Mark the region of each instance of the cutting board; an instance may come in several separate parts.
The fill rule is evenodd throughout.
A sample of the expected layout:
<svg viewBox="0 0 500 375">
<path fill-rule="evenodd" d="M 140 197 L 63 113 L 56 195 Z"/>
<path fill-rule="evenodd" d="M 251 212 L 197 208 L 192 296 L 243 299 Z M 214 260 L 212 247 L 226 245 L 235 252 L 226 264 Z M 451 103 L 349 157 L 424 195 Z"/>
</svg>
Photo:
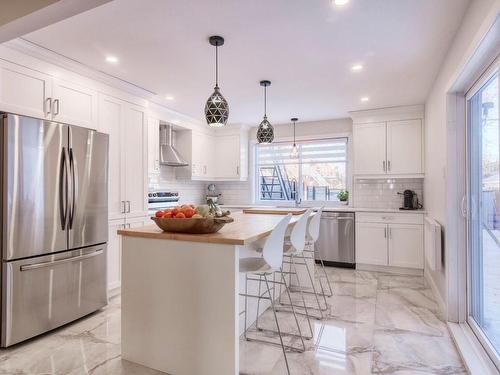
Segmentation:
<svg viewBox="0 0 500 375">
<path fill-rule="evenodd" d="M 287 207 L 283 208 L 270 207 L 268 208 L 253 208 L 245 209 L 244 208 L 243 213 L 248 214 L 266 214 L 285 215 L 289 213 L 293 215 L 300 215 L 306 212 L 307 208 L 292 208 L 294 207 L 286 208 Z"/>
</svg>

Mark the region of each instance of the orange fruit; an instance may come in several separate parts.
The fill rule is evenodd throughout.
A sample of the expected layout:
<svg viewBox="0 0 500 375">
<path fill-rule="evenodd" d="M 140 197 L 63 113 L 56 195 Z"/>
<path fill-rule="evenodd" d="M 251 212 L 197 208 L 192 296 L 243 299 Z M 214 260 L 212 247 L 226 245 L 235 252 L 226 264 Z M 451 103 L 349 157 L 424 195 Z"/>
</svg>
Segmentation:
<svg viewBox="0 0 500 375">
<path fill-rule="evenodd" d="M 181 212 L 178 212 L 175 216 L 175 218 L 186 218 L 185 214 Z"/>
<path fill-rule="evenodd" d="M 156 217 L 162 217 L 164 216 L 164 212 L 160 210 L 159 212 L 158 210 L 155 214 Z"/>
</svg>

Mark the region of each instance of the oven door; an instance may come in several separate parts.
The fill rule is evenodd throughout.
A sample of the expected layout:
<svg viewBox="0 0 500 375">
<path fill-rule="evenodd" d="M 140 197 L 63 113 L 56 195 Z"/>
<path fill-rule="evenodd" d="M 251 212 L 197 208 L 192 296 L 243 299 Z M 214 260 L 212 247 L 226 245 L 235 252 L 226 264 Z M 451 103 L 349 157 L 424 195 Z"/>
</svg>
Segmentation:
<svg viewBox="0 0 500 375">
<path fill-rule="evenodd" d="M 4 278 L 3 289 L 3 310 L 1 346 L 5 347 L 35 336 L 65 324 L 99 309 L 107 304 L 106 271 L 106 244 L 49 255 L 15 261 L 3 262 L 2 268 Z"/>
</svg>

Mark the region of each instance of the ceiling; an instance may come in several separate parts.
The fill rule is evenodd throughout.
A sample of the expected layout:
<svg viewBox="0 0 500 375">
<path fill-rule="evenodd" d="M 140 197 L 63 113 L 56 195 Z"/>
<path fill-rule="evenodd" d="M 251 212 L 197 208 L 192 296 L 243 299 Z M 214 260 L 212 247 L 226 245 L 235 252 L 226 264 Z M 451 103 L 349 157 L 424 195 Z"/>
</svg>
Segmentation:
<svg viewBox="0 0 500 375">
<path fill-rule="evenodd" d="M 330 0 L 259 0 L 245 1 L 223 0 L 147 0 L 116 0 L 27 35 L 26 39 L 97 69 L 138 85 L 161 96 L 173 96 L 175 100 L 165 101 L 166 107 L 202 120 L 204 104 L 214 87 L 214 48 L 207 43 L 209 35 L 222 35 L 227 42 L 220 49 L 220 87 L 230 106 L 229 123 L 259 124 L 263 113 L 263 92 L 258 81 L 268 78 L 273 83 L 268 89 L 268 118 L 273 123 L 283 123 L 295 116 L 302 121 L 347 117 L 348 111 L 382 107 L 423 103 L 467 7 L 469 0 L 352 0 L 345 6 L 333 6 Z M 353 73 L 350 68 L 355 63 L 363 64 L 363 71 Z M 116 56 L 120 61 L 112 65 L 104 60 L 109 55 Z M 369 97 L 369 101 L 361 102 L 360 97 Z"/>
</svg>

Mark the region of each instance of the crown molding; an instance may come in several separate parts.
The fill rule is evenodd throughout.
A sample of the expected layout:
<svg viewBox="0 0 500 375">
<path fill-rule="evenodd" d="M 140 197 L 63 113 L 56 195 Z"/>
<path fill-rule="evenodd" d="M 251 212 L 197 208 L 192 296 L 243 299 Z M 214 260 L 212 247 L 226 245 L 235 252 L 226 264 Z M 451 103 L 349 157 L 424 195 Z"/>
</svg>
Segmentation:
<svg viewBox="0 0 500 375">
<path fill-rule="evenodd" d="M 423 104 L 419 105 L 403 106 L 391 107 L 348 112 L 354 123 L 367 123 L 383 121 L 393 121 L 409 119 L 423 119 L 425 114 L 425 108 Z"/>
</svg>

